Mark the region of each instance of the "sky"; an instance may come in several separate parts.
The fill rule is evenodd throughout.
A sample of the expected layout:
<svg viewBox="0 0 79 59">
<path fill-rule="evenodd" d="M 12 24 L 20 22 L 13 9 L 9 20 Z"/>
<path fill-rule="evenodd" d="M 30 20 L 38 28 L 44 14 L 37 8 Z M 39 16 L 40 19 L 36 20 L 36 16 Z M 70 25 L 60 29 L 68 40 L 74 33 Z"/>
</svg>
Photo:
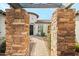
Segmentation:
<svg viewBox="0 0 79 59">
<path fill-rule="evenodd" d="M 39 15 L 39 19 L 48 20 L 50 20 L 55 9 L 51 8 L 27 8 L 25 9 L 29 12 L 33 12 Z"/>
<path fill-rule="evenodd" d="M 79 9 L 79 3 L 75 3 L 71 8 L 77 9 L 75 10 L 78 11 Z"/>
<path fill-rule="evenodd" d="M 27 12 L 32 12 L 38 14 L 39 15 L 39 19 L 44 19 L 42 20 L 46 19 L 44 20 L 50 20 L 52 16 L 52 15 L 55 10 L 54 8 L 25 8 L 25 10 L 29 11 Z M 4 10 L 11 7 L 7 4 L 5 3 L 4 3 L 0 3 L 0 9 L 4 11 L 6 11 Z M 79 10 L 79 3 L 74 4 L 71 8 L 77 8 L 75 9 Z"/>
<path fill-rule="evenodd" d="M 7 4 L 5 3 L 4 3 L 0 3 L 0 10 L 6 11 L 4 10 L 11 7 Z"/>
</svg>

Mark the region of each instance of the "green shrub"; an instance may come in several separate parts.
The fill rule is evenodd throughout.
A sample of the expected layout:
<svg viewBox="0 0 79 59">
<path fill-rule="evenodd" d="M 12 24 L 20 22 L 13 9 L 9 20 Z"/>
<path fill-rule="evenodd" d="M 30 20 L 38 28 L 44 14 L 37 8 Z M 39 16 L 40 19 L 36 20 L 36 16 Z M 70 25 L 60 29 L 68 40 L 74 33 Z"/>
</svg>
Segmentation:
<svg viewBox="0 0 79 59">
<path fill-rule="evenodd" d="M 41 33 L 41 36 L 45 36 L 45 33 Z"/>
<path fill-rule="evenodd" d="M 2 37 L 2 40 L 5 40 L 5 37 Z"/>
<path fill-rule="evenodd" d="M 75 47 L 76 52 L 79 52 L 79 45 L 78 43 Z"/>
<path fill-rule="evenodd" d="M 0 46 L 0 53 L 5 53 L 6 47 L 6 41 L 4 40 Z"/>
</svg>

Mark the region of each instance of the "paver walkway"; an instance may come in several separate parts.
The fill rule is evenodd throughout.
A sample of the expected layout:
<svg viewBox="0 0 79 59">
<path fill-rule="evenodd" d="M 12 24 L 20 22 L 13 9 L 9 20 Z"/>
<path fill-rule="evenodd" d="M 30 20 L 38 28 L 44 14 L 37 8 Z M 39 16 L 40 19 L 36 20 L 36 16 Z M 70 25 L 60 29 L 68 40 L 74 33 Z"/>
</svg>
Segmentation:
<svg viewBox="0 0 79 59">
<path fill-rule="evenodd" d="M 31 36 L 30 38 L 31 40 L 34 44 L 34 45 L 31 50 L 31 54 L 29 55 L 34 56 L 48 56 L 48 50 L 46 46 L 45 42 L 42 37 L 35 36 Z"/>
</svg>

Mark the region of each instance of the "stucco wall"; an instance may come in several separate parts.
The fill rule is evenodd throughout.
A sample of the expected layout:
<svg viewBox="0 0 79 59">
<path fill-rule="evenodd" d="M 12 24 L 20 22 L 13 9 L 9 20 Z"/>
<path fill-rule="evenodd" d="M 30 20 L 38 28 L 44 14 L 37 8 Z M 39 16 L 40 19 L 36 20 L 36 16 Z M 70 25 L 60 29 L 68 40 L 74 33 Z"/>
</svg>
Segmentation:
<svg viewBox="0 0 79 59">
<path fill-rule="evenodd" d="M 76 23 L 75 29 L 76 37 L 76 41 L 79 42 L 79 15 L 77 16 L 76 17 L 76 22 L 75 25 Z"/>
<path fill-rule="evenodd" d="M 38 35 L 38 24 L 34 24 L 34 35 Z"/>
<path fill-rule="evenodd" d="M 43 24 L 43 31 L 45 34 L 46 36 L 47 34 L 48 24 Z"/>
<path fill-rule="evenodd" d="M 30 15 L 30 25 L 33 25 L 33 35 L 37 35 L 38 29 L 38 25 L 34 23 L 38 20 L 36 19 L 38 19 L 36 15 L 32 14 L 28 14 Z"/>
<path fill-rule="evenodd" d="M 37 31 L 40 30 L 40 31 L 36 33 L 40 35 L 41 35 L 41 29 L 43 26 L 43 34 L 44 32 L 46 36 L 47 34 L 48 24 L 43 24 L 39 23 L 41 24 L 37 24 L 37 28 L 38 27 L 40 28 L 36 29 Z"/>
<path fill-rule="evenodd" d="M 29 13 L 30 17 L 30 24 L 32 24 L 36 22 L 38 18 L 37 17 L 36 15 L 30 14 Z"/>
<path fill-rule="evenodd" d="M 5 16 L 4 16 L 0 14 L 0 37 L 5 37 Z"/>
</svg>

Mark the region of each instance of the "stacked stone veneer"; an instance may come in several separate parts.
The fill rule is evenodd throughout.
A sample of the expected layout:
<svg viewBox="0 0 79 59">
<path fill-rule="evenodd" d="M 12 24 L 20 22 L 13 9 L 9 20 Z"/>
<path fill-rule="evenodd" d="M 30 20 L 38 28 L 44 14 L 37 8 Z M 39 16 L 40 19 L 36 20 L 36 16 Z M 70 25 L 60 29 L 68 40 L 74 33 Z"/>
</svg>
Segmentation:
<svg viewBox="0 0 79 59">
<path fill-rule="evenodd" d="M 51 55 L 51 30 L 50 32 L 51 28 L 51 24 L 49 24 L 48 27 L 47 33 L 48 33 L 47 37 L 48 47 L 49 55 Z"/>
<path fill-rule="evenodd" d="M 53 14 L 51 26 L 51 55 L 75 55 L 75 48 L 74 50 L 75 44 L 75 22 L 74 17 L 75 19 L 75 11 L 72 9 L 57 9 L 55 13 Z"/>
<path fill-rule="evenodd" d="M 25 10 L 21 9 L 7 9 L 6 12 L 6 55 L 28 55 L 29 53 L 29 15 L 28 14 Z"/>
</svg>

